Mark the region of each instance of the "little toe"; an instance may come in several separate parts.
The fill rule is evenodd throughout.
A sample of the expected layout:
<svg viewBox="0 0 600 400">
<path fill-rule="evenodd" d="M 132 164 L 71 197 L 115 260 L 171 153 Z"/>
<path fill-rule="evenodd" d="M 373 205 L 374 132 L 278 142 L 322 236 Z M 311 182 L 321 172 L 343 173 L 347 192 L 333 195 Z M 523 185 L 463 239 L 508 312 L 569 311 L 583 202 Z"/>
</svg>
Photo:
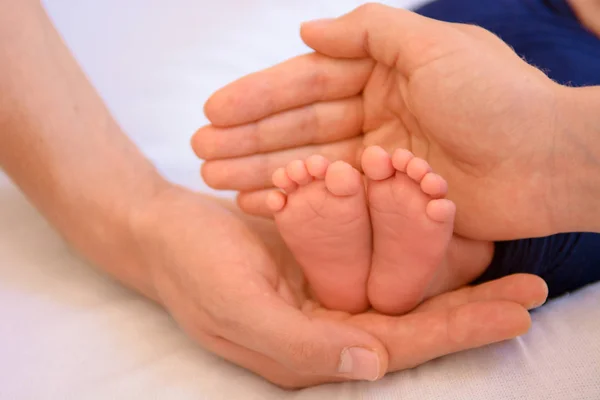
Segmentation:
<svg viewBox="0 0 600 400">
<path fill-rule="evenodd" d="M 382 148 L 378 146 L 369 146 L 364 151 L 361 160 L 362 170 L 369 179 L 378 181 L 387 179 L 394 175 L 395 171 L 389 154 Z"/>
<path fill-rule="evenodd" d="M 428 162 L 418 157 L 413 157 L 408 163 L 406 169 L 406 173 L 409 177 L 415 181 L 420 183 L 427 173 L 431 172 L 432 170 Z"/>
<path fill-rule="evenodd" d="M 313 177 L 319 179 L 323 179 L 327 171 L 329 164 L 329 160 L 324 157 L 320 155 L 314 155 L 309 157 L 306 161 L 306 166 L 309 174 Z"/>
<path fill-rule="evenodd" d="M 446 195 L 448 190 L 448 185 L 445 179 L 439 175 L 430 172 L 425 175 L 422 180 L 420 185 L 423 192 L 434 198 L 442 197 Z"/>
<path fill-rule="evenodd" d="M 274 190 L 269 193 L 266 198 L 267 207 L 268 207 L 270 211 L 275 213 L 280 211 L 284 208 L 286 204 L 287 198 L 282 192 Z"/>
<path fill-rule="evenodd" d="M 312 181 L 312 177 L 309 173 L 306 166 L 305 162 L 300 160 L 296 160 L 289 163 L 286 168 L 286 171 L 290 179 L 299 185 L 306 185 Z"/>
<path fill-rule="evenodd" d="M 414 157 L 413 153 L 406 149 L 399 149 L 401 148 L 395 150 L 393 154 L 392 159 L 393 167 L 398 171 L 402 172 L 406 172 L 407 166 L 408 164 Z"/>
<path fill-rule="evenodd" d="M 431 220 L 441 223 L 452 223 L 454 219 L 456 212 L 456 208 L 455 204 L 451 201 L 447 199 L 437 199 L 429 202 L 426 208 L 426 213 Z"/>
<path fill-rule="evenodd" d="M 273 184 L 277 187 L 289 193 L 293 192 L 298 186 L 288 175 L 284 168 L 279 168 L 273 173 L 272 180 Z"/>
<path fill-rule="evenodd" d="M 342 161 L 337 161 L 330 165 L 326 173 L 325 180 L 325 184 L 328 190 L 333 194 L 337 196 L 351 196 L 364 189 L 361 175 L 357 170 L 347 163 Z"/>
</svg>

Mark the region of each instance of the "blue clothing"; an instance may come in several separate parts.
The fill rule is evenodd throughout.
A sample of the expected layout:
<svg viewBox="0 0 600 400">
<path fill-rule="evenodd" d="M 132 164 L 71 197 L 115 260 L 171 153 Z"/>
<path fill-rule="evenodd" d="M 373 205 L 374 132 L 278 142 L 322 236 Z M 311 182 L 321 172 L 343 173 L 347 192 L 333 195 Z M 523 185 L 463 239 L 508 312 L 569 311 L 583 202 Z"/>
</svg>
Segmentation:
<svg viewBox="0 0 600 400">
<path fill-rule="evenodd" d="M 570 233 L 541 238 L 501 242 L 496 242 L 494 257 L 492 263 L 476 283 L 480 283 L 492 280 L 515 273 L 529 273 L 537 275 L 544 279 L 548 285 L 550 298 L 556 297 L 580 288 L 590 283 L 600 281 L 600 234 L 590 233 Z"/>
<path fill-rule="evenodd" d="M 438 0 L 423 6 L 415 11 L 422 15 L 440 20 L 478 25 L 495 33 L 528 62 L 542 70 L 552 79 L 562 84 L 573 86 L 589 86 L 600 85 L 600 40 L 581 25 L 565 0 Z M 493 261 L 486 271 L 475 283 L 479 283 L 516 273 L 531 273 L 542 277 L 548 284 L 550 297 L 556 297 L 596 281 L 600 281 L 600 234 L 590 233 L 572 233 L 539 238 L 496 243 Z"/>
<path fill-rule="evenodd" d="M 565 0 L 495 0 L 491 1 L 475 0 L 440 0 L 428 4 L 416 10 L 419 14 L 444 21 L 475 24 L 493 32 L 512 47 L 517 53 L 531 64 L 541 69 L 551 78 L 560 83 L 575 86 L 585 86 L 600 85 L 600 40 L 581 25 Z"/>
</svg>

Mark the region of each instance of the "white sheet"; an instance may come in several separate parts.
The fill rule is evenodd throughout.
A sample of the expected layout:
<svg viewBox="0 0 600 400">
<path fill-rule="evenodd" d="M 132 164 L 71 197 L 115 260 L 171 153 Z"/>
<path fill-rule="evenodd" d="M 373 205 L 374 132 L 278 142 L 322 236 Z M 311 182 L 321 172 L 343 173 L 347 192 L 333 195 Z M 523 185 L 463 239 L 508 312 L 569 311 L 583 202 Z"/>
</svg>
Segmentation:
<svg viewBox="0 0 600 400">
<path fill-rule="evenodd" d="M 377 383 L 353 383 L 324 386 L 293 393 L 283 392 L 257 377 L 199 349 L 180 332 L 165 312 L 101 275 L 70 253 L 66 245 L 27 203 L 5 177 L 0 177 L 0 399 L 12 399 L 409 399 L 429 400 L 438 399 L 600 399 L 600 284 L 561 299 L 534 313 L 534 328 L 524 338 L 444 358 L 415 369 L 390 376 Z M 305 51 L 297 36 L 297 26 L 304 19 L 341 14 L 359 4 L 358 0 L 252 0 L 184 0 L 168 1 L 151 0 L 105 1 L 48 0 L 48 8 L 72 49 L 124 128 L 169 178 L 192 187 L 205 189 L 198 176 L 198 163 L 187 146 L 192 132 L 204 122 L 202 104 L 213 90 L 242 75 Z M 388 2 L 403 6 L 409 2 Z"/>
</svg>

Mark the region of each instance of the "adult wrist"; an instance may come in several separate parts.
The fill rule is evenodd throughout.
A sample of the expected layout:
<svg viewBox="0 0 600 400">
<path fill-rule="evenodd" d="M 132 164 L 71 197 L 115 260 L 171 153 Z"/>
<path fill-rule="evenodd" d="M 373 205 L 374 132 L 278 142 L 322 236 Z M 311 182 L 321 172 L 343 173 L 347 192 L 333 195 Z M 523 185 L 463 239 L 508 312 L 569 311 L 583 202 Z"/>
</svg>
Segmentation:
<svg viewBox="0 0 600 400">
<path fill-rule="evenodd" d="M 548 193 L 553 199 L 553 209 L 554 233 L 571 232 L 600 232 L 600 208 L 598 204 L 600 197 L 600 112 L 600 87 L 587 87 L 577 88 L 562 86 L 558 86 L 558 104 L 556 114 L 556 131 L 553 146 L 553 184 Z"/>
<path fill-rule="evenodd" d="M 190 234 L 185 228 L 195 230 L 200 228 L 206 231 L 207 238 L 211 237 L 212 233 L 207 227 L 213 226 L 211 219 L 217 209 L 222 210 L 223 206 L 207 196 L 194 192 L 174 184 L 168 183 L 160 187 L 152 197 L 132 208 L 128 221 L 128 232 L 130 240 L 130 248 L 135 249 L 136 264 L 140 265 L 140 273 L 136 280 L 145 285 L 144 294 L 169 309 L 169 301 L 165 297 L 163 287 L 178 273 L 175 269 L 180 265 L 176 260 L 179 256 L 188 256 L 187 249 L 180 250 L 178 246 L 185 243 L 191 235 L 198 241 L 198 252 L 206 243 L 196 235 Z M 190 225 L 180 222 L 194 220 Z"/>
<path fill-rule="evenodd" d="M 94 264 L 126 286 L 155 301 L 159 302 L 153 282 L 152 266 L 148 262 L 145 250 L 139 246 L 138 235 L 139 237 L 136 215 L 145 210 L 173 186 L 156 172 L 150 170 L 141 179 L 137 190 L 126 190 L 111 200 L 98 205 L 98 209 L 93 213 L 94 219 L 85 218 L 90 210 L 83 209 L 82 225 L 86 225 L 90 228 L 82 226 L 63 233 L 69 242 Z M 87 232 L 88 238 L 75 238 L 82 232 Z"/>
</svg>

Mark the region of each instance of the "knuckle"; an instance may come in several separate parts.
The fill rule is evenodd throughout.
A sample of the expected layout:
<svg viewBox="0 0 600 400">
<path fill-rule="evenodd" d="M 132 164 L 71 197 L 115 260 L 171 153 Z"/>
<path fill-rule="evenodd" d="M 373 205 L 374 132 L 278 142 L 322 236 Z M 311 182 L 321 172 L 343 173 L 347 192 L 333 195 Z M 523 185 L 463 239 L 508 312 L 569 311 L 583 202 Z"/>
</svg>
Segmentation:
<svg viewBox="0 0 600 400">
<path fill-rule="evenodd" d="M 257 122 L 250 125 L 249 130 L 250 143 L 249 144 L 249 150 L 251 150 L 246 153 L 253 154 L 266 152 L 270 150 L 268 143 L 271 136 L 267 125 L 265 123 L 265 119 Z"/>
<path fill-rule="evenodd" d="M 331 62 L 329 58 L 317 54 L 313 54 L 304 60 L 307 65 L 307 74 L 305 78 L 305 84 L 313 89 L 313 91 L 323 98 L 327 93 L 327 90 L 329 86 L 329 79 L 328 70 L 330 70 Z"/>
<path fill-rule="evenodd" d="M 310 76 L 308 80 L 308 84 L 313 88 L 316 93 L 319 93 L 321 98 L 323 98 L 327 92 L 328 84 L 328 77 L 322 68 L 315 68 Z"/>
<path fill-rule="evenodd" d="M 322 133 L 322 129 L 320 125 L 320 116 L 318 111 L 318 107 L 314 104 L 305 107 L 303 111 L 299 116 L 297 127 L 298 129 L 298 133 L 307 138 L 306 142 L 309 144 L 315 143 L 315 137 Z"/>
</svg>

